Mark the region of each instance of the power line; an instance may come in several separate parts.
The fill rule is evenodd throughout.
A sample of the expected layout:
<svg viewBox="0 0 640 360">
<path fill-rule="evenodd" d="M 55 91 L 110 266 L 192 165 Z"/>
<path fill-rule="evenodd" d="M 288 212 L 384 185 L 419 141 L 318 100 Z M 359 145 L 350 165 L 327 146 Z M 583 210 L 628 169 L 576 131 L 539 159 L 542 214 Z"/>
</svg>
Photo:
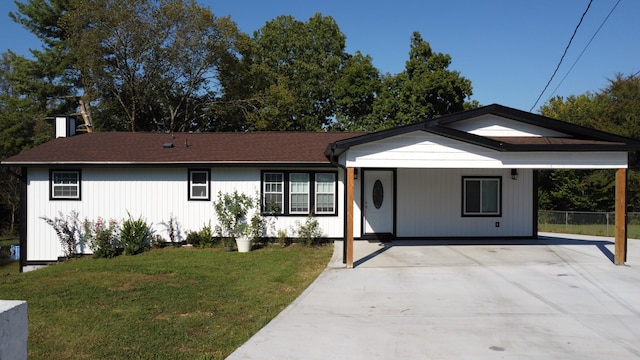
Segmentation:
<svg viewBox="0 0 640 360">
<path fill-rule="evenodd" d="M 591 5 L 593 0 L 590 0 L 588 5 L 581 17 L 579 22 L 576 27 L 566 47 L 556 68 L 551 77 L 533 105 L 529 111 L 530 113 L 536 105 L 548 87 L 555 76 L 558 70 L 561 65 L 564 58 L 577 32 L 577 31 L 581 24 Z"/>
<path fill-rule="evenodd" d="M 587 49 L 595 37 L 604 25 L 610 16 L 616 8 L 621 1 L 622 0 L 618 0 L 617 2 L 610 11 L 591 38 L 582 51 L 576 59 L 570 68 L 560 82 L 553 91 L 549 97 L 547 101 L 552 97 L 567 77 L 581 57 Z"/>
</svg>

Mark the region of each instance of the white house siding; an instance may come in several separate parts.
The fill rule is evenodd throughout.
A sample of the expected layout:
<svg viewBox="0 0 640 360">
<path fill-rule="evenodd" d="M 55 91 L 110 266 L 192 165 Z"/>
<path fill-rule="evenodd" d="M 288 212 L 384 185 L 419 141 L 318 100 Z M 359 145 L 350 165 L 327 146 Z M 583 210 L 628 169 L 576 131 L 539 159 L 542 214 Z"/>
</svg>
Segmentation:
<svg viewBox="0 0 640 360">
<path fill-rule="evenodd" d="M 106 220 L 114 219 L 120 222 L 128 217 L 128 212 L 134 218 L 142 217 L 151 225 L 154 231 L 168 241 L 166 227 L 161 223 L 167 223 L 172 217 L 178 223 L 180 239 L 185 239 L 188 231 L 197 231 L 210 222 L 213 227 L 217 224 L 213 204 L 219 192 L 231 192 L 235 190 L 257 197 L 260 192 L 260 168 L 218 167 L 211 168 L 211 201 L 188 201 L 188 168 L 91 168 L 81 169 L 81 200 L 49 200 L 49 168 L 30 168 L 28 172 L 27 216 L 29 220 L 27 228 L 27 261 L 52 261 L 63 255 L 62 248 L 53 229 L 41 217 L 55 218 L 74 210 L 78 212 L 81 220 L 88 219 L 93 221 L 100 217 Z M 338 216 L 317 217 L 326 237 L 343 237 L 343 219 L 344 199 L 338 195 Z M 277 236 L 277 229 L 287 229 L 289 234 L 293 236 L 297 225 L 305 221 L 307 216 L 278 216 L 270 219 L 267 236 Z M 338 177 L 338 188 L 342 191 L 342 171 Z M 90 253 L 88 248 L 82 252 Z"/>
<path fill-rule="evenodd" d="M 533 170 L 519 170 L 518 180 L 512 180 L 509 169 L 398 169 L 397 174 L 397 236 L 402 237 L 448 237 L 467 236 L 471 237 L 506 236 L 531 236 L 533 232 L 533 182 Z M 462 217 L 462 176 L 502 176 L 502 216 L 480 217 Z M 497 221 L 500 227 L 495 227 Z"/>
<path fill-rule="evenodd" d="M 555 169 L 559 168 L 594 169 L 627 168 L 627 152 L 501 152 L 451 139 L 422 131 L 415 132 L 401 135 L 373 142 L 351 147 L 348 152 L 344 164 L 349 167 L 368 168 L 462 168 L 475 169 L 522 168 Z"/>
<path fill-rule="evenodd" d="M 461 121 L 455 123 L 449 126 L 454 129 L 471 133 L 476 135 L 490 137 L 544 137 L 567 137 L 567 135 L 559 132 L 541 127 L 520 122 L 497 116 L 492 114 L 488 114 L 479 117 Z"/>
</svg>

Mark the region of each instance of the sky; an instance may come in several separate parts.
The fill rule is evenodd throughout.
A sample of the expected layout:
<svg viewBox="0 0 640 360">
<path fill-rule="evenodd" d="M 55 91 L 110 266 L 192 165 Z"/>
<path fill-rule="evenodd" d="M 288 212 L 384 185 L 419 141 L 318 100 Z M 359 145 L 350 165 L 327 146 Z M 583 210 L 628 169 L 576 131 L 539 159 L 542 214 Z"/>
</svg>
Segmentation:
<svg viewBox="0 0 640 360">
<path fill-rule="evenodd" d="M 579 95 L 588 92 L 595 93 L 606 87 L 616 74 L 631 75 L 640 71 L 640 0 L 593 0 L 554 79 L 537 103 L 536 102 L 556 68 L 582 15 L 587 8 L 590 0 L 383 0 L 197 0 L 201 5 L 209 7 L 216 16 L 230 16 L 242 32 L 251 34 L 279 15 L 290 15 L 301 21 L 306 21 L 316 13 L 333 17 L 346 37 L 348 53 L 359 51 L 372 57 L 374 65 L 383 73 L 397 74 L 403 70 L 408 57 L 410 37 L 417 30 L 431 46 L 434 52 L 449 54 L 453 60 L 449 68 L 471 81 L 473 88 L 471 99 L 485 105 L 496 103 L 526 111 L 535 112 L 553 96 Z M 34 36 L 12 21 L 7 14 L 17 8 L 12 0 L 0 0 L 0 52 L 11 50 L 18 54 L 29 56 L 29 49 L 39 49 L 42 45 Z"/>
</svg>

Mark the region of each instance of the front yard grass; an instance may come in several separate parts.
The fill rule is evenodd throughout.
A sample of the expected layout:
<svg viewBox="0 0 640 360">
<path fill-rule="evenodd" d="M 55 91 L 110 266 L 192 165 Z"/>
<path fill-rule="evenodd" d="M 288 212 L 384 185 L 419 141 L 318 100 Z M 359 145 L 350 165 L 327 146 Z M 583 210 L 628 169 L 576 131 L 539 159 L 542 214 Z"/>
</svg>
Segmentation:
<svg viewBox="0 0 640 360">
<path fill-rule="evenodd" d="M 29 328 L 28 353 L 30 359 L 145 359 L 158 358 L 175 359 L 224 358 L 246 341 L 297 297 L 322 271 L 330 259 L 334 247 L 327 245 L 320 247 L 293 246 L 285 248 L 271 246 L 248 253 L 225 252 L 220 249 L 165 248 L 134 256 L 122 256 L 112 259 L 83 258 L 54 265 L 36 271 L 20 274 L 6 268 L 7 264 L 0 264 L 0 300 L 26 300 L 28 304 Z M 285 347 L 288 339 L 281 339 Z"/>
</svg>

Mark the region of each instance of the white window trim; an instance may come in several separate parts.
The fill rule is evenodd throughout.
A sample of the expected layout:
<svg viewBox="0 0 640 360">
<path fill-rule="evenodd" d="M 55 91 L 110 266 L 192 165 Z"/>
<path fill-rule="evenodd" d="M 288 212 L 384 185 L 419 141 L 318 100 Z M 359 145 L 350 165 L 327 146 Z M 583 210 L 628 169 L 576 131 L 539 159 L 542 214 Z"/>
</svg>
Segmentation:
<svg viewBox="0 0 640 360">
<path fill-rule="evenodd" d="M 51 170 L 50 181 L 51 185 L 50 190 L 50 199 L 55 200 L 80 200 L 81 196 L 81 179 L 80 170 Z M 63 173 L 75 174 L 76 180 L 75 184 L 56 184 L 55 179 L 55 175 Z M 76 187 L 76 196 L 56 196 L 56 187 Z"/>
<path fill-rule="evenodd" d="M 314 195 L 315 199 L 314 200 L 315 214 L 334 214 L 336 209 L 336 173 L 315 173 L 315 184 Z M 332 179 L 333 192 L 322 192 L 318 191 L 318 183 L 319 185 L 318 176 L 321 175 L 331 175 L 333 180 Z M 319 201 L 318 200 L 318 195 L 331 195 L 333 203 L 333 209 L 330 211 L 319 211 L 318 208 Z"/>
<path fill-rule="evenodd" d="M 310 210 L 310 174 L 307 172 L 293 172 L 289 174 L 289 205 L 288 203 L 289 210 L 289 214 L 308 214 Z M 291 179 L 293 175 L 300 175 L 298 174 L 306 175 L 307 179 L 306 183 L 307 191 L 305 192 L 294 192 L 292 189 L 293 185 L 293 181 Z M 307 196 L 306 207 L 306 211 L 294 211 L 292 208 L 292 199 L 293 195 L 300 195 L 305 193 Z"/>
<path fill-rule="evenodd" d="M 262 175 L 262 187 L 263 195 L 262 200 L 265 211 L 267 210 L 267 204 L 266 202 L 267 194 L 279 194 L 281 206 L 279 213 L 284 213 L 284 209 L 285 203 L 284 199 L 285 187 L 285 174 L 282 172 L 264 172 Z M 270 174 L 277 174 L 281 176 L 281 180 L 280 182 L 281 188 L 280 192 L 267 191 L 267 183 L 275 183 L 271 181 L 266 181 L 266 177 Z"/>
<path fill-rule="evenodd" d="M 498 176 L 469 176 L 467 177 L 463 177 L 462 208 L 462 215 L 466 217 L 498 217 L 502 216 L 502 178 Z M 483 190 L 482 183 L 486 181 L 492 181 L 497 182 L 497 194 L 496 192 L 497 200 L 497 212 L 483 212 L 482 208 L 483 200 Z M 480 205 L 480 208 L 478 212 L 468 212 L 467 209 L 466 197 L 467 191 L 467 181 L 480 181 L 480 197 L 479 201 Z"/>
<path fill-rule="evenodd" d="M 188 200 L 210 200 L 210 172 L 207 170 L 203 170 L 189 169 L 189 195 Z M 206 191 L 204 196 L 195 196 L 193 190 L 195 186 L 205 186 Z M 193 174 L 205 174 L 205 184 L 197 183 L 197 184 L 193 182 Z"/>
</svg>

